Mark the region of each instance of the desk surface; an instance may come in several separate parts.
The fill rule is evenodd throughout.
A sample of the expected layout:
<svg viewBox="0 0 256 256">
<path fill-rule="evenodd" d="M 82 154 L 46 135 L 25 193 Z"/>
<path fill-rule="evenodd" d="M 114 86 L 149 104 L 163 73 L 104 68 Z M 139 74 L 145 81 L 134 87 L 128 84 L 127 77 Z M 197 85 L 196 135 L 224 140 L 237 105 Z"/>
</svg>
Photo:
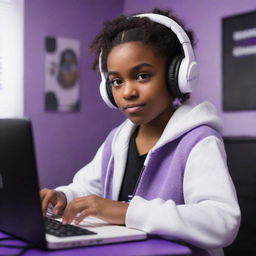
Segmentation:
<svg viewBox="0 0 256 256">
<path fill-rule="evenodd" d="M 103 256 L 101 255 L 108 256 L 156 256 L 179 255 L 189 255 L 191 251 L 188 247 L 169 241 L 161 239 L 152 238 L 142 241 L 140 241 L 121 243 L 105 245 L 86 247 L 53 251 L 46 251 L 38 249 L 30 249 L 22 255 L 25 256 L 70 256 L 68 255 L 77 256 Z M 21 250 L 19 249 L 12 249 L 8 248 L 0 247 L 0 253 L 5 255 L 17 253 Z M 24 243 L 20 241 L 14 240 L 12 241 L 2 241 L 0 244 L 6 244 L 19 245 Z M 6 235 L 0 232 L 0 238 L 6 237 Z"/>
</svg>

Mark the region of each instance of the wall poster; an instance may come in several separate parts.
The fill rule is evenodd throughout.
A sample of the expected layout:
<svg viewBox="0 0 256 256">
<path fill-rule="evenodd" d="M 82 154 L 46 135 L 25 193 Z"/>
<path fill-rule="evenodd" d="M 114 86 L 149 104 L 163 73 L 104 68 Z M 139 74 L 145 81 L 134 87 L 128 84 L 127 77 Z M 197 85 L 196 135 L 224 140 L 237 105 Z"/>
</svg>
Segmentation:
<svg viewBox="0 0 256 256">
<path fill-rule="evenodd" d="M 256 11 L 248 13 L 222 18 L 222 68 L 223 90 L 223 110 L 228 111 L 249 110 L 256 109 Z"/>
<path fill-rule="evenodd" d="M 80 108 L 80 98 L 79 94 L 80 90 L 79 85 L 79 54 L 80 56 L 79 47 L 79 41 L 72 39 L 57 37 L 46 37 L 45 40 L 45 111 L 56 111 L 65 112 L 78 111 Z"/>
</svg>

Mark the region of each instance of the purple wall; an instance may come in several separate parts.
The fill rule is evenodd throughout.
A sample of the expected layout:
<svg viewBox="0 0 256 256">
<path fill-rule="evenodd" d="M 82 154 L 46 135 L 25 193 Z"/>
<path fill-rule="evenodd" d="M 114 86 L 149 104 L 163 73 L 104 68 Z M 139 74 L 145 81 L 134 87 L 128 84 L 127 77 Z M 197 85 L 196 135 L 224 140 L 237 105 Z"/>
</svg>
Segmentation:
<svg viewBox="0 0 256 256">
<path fill-rule="evenodd" d="M 42 187 L 52 187 L 69 182 L 75 172 L 91 159 L 111 128 L 123 121 L 123 116 L 117 111 L 108 109 L 102 101 L 98 93 L 99 75 L 90 70 L 92 57 L 87 49 L 89 43 L 100 29 L 102 21 L 110 19 L 123 12 L 127 14 L 142 11 L 150 11 L 153 7 L 166 8 L 171 8 L 184 20 L 187 25 L 195 31 L 197 42 L 196 54 L 200 67 L 200 80 L 192 98 L 193 102 L 198 102 L 204 100 L 209 100 L 215 104 L 224 121 L 224 135 L 256 135 L 256 111 L 229 112 L 223 113 L 221 104 L 222 100 L 221 91 L 221 18 L 227 16 L 256 9 L 256 0 L 232 1 L 234 0 L 217 1 L 197 0 L 193 1 L 189 0 L 170 1 L 154 0 L 141 1 L 135 0 L 92 0 L 25 0 L 25 72 L 24 76 L 25 86 L 25 115 L 33 120 L 37 155 L 40 178 Z M 43 108 L 44 80 L 44 38 L 49 35 L 74 38 L 80 40 L 81 48 L 81 73 L 80 77 L 82 110 L 77 113 L 45 113 Z"/>
<path fill-rule="evenodd" d="M 87 49 L 89 44 L 94 37 L 95 33 L 99 31 L 103 21 L 111 18 L 122 12 L 123 6 L 123 1 L 117 0 L 92 0 L 25 0 L 25 72 L 24 76 L 25 92 L 25 116 L 31 118 L 34 126 L 34 130 L 36 146 L 38 166 L 40 175 L 40 181 L 42 186 L 52 187 L 69 182 L 75 172 L 90 160 L 110 129 L 119 124 L 123 117 L 118 111 L 108 109 L 102 101 L 100 97 L 98 89 L 99 79 L 99 74 L 90 70 L 92 60 L 92 56 Z M 44 90 L 44 38 L 48 35 L 79 39 L 81 47 L 81 72 L 80 76 L 81 94 L 81 111 L 77 113 L 44 113 L 44 106 L 43 98 Z"/>
<path fill-rule="evenodd" d="M 197 41 L 196 55 L 200 66 L 200 80 L 192 98 L 193 102 L 199 102 L 203 100 L 209 100 L 215 104 L 219 113 L 222 117 L 224 122 L 224 135 L 256 135 L 256 111 L 222 112 L 222 87 L 221 83 L 222 79 L 221 74 L 221 21 L 222 17 L 233 15 L 249 11 L 256 10 L 256 0 L 250 0 L 237 1 L 231 0 L 219 1 L 197 0 L 192 1 L 190 0 L 169 1 L 155 0 L 140 1 L 136 0 L 126 0 L 124 7 L 124 14 L 130 14 L 143 11 L 143 12 L 150 11 L 155 7 L 162 8 L 170 8 L 174 10 L 176 14 L 184 20 L 188 27 L 194 30 Z"/>
</svg>

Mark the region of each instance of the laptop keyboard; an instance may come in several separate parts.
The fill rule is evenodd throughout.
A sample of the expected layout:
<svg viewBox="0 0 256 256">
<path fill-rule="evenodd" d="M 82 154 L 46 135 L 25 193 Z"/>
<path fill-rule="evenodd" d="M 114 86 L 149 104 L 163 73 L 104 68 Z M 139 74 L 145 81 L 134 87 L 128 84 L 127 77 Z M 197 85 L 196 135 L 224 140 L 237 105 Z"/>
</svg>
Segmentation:
<svg viewBox="0 0 256 256">
<path fill-rule="evenodd" d="M 65 225 L 58 221 L 50 218 L 44 217 L 44 220 L 46 233 L 59 237 L 82 236 L 80 235 L 89 235 L 98 234 L 87 229 L 81 228 L 73 225 L 67 224 Z"/>
</svg>

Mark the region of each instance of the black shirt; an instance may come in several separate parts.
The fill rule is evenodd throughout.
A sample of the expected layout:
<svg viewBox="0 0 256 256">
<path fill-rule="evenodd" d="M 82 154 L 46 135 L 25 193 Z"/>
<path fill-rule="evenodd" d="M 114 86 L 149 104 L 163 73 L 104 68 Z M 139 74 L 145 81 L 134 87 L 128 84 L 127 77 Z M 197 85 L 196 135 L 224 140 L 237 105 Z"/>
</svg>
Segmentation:
<svg viewBox="0 0 256 256">
<path fill-rule="evenodd" d="M 127 201 L 127 203 L 135 191 L 134 190 L 136 189 L 136 185 L 140 176 L 144 163 L 147 154 L 141 155 L 138 154 L 136 147 L 135 139 L 137 135 L 138 129 L 138 127 L 132 135 L 129 144 L 127 159 L 124 177 L 122 183 L 120 191 L 118 200 L 121 201 Z"/>
</svg>

